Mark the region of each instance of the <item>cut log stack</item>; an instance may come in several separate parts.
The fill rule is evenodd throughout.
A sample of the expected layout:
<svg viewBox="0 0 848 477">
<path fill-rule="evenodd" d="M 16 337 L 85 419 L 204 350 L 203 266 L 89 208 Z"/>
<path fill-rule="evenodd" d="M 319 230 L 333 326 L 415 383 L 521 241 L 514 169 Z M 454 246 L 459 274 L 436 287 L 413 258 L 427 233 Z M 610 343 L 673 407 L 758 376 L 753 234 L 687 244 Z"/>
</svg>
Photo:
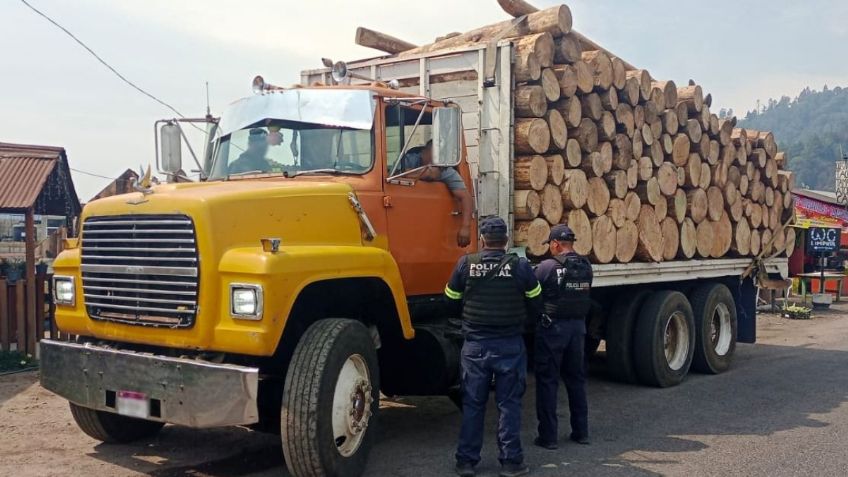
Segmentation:
<svg viewBox="0 0 848 477">
<path fill-rule="evenodd" d="M 533 187 L 527 189 L 526 159 L 520 155 L 516 160 L 515 220 L 519 230 L 541 217 L 549 226 L 561 223 L 572 225 L 580 240 L 580 249 L 595 263 L 739 257 L 791 253 L 795 233 L 784 225 L 792 214 L 791 175 L 785 171 L 785 153 L 778 151 L 772 133 L 733 128 L 734 119 L 720 119 L 711 112 L 700 84 L 677 85 L 674 81 L 653 79 L 647 70 L 622 67 L 622 61 L 604 50 L 590 46 L 571 31 L 532 33 L 515 39 L 517 64 L 542 64 L 538 79 L 516 77 L 514 104 L 516 153 L 563 158 L 563 180 L 558 184 L 551 179 L 560 173 L 542 170 L 556 162 L 538 160 Z M 532 256 L 547 253 L 546 245 L 517 236 L 516 245 L 525 245 Z M 544 197 L 554 198 L 551 187 L 559 186 L 562 208 L 544 205 Z M 545 85 L 545 71 L 555 75 L 558 92 Z M 533 191 L 542 198 L 542 207 L 526 204 Z"/>
<path fill-rule="evenodd" d="M 522 0 L 497 0 L 516 19 L 445 37 L 434 43 L 405 50 L 400 55 L 450 48 L 501 38 L 512 38 L 514 49 L 513 77 L 514 239 L 516 246 L 525 246 L 529 255 L 543 256 L 549 251 L 545 241 L 552 225 L 567 223 L 577 235 L 576 251 L 598 263 L 786 255 L 793 250 L 795 238 L 794 230 L 785 226 L 793 216 L 792 179 L 785 154 L 779 151 L 772 133 L 735 128 L 736 118 L 720 119 L 710 111 L 711 101 L 700 86 L 691 81 L 686 85 L 653 78 L 646 69 L 637 69 L 571 29 L 571 12 L 565 4 L 539 11 Z M 383 43 L 393 49 L 405 47 L 401 41 L 388 36 Z"/>
</svg>

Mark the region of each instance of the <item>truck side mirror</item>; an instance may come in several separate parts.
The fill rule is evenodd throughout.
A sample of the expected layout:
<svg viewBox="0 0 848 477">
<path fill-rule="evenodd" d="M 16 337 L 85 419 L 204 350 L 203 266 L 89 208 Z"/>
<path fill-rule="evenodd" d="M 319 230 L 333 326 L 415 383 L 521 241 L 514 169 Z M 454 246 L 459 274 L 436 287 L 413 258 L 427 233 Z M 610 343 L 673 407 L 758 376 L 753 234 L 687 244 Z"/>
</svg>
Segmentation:
<svg viewBox="0 0 848 477">
<path fill-rule="evenodd" d="M 163 172 L 174 174 L 181 170 L 182 166 L 181 155 L 181 132 L 179 126 L 174 123 L 166 123 L 160 128 L 161 150 L 161 167 Z"/>
<path fill-rule="evenodd" d="M 432 163 L 437 166 L 450 167 L 458 165 L 461 159 L 461 136 L 462 132 L 461 125 L 460 108 L 456 107 L 442 107 L 434 109 L 432 121 L 433 145 Z"/>
</svg>

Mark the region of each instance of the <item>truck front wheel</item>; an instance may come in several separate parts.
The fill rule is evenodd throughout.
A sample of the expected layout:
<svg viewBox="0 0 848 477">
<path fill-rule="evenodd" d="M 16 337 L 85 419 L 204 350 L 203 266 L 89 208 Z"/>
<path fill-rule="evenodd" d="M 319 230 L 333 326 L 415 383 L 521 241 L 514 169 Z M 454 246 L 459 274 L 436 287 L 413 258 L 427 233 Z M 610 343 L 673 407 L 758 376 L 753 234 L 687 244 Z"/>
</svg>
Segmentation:
<svg viewBox="0 0 848 477">
<path fill-rule="evenodd" d="M 700 286 L 693 291 L 690 298 L 694 314 L 696 333 L 696 344 L 692 367 L 699 372 L 713 374 L 717 374 L 725 371 L 729 368 L 736 345 L 737 323 L 736 306 L 731 292 L 724 284 L 713 283 Z"/>
<path fill-rule="evenodd" d="M 164 425 L 164 423 L 128 417 L 108 412 L 91 409 L 70 402 L 70 409 L 74 420 L 78 426 L 84 433 L 97 440 L 108 443 L 126 443 L 153 436 L 159 432 Z"/>
<path fill-rule="evenodd" d="M 634 357 L 635 369 L 640 381 L 645 384 L 661 387 L 667 387 L 679 384 L 686 376 L 691 365 L 694 350 L 695 336 L 695 328 L 692 308 L 685 295 L 679 292 L 666 290 L 655 292 L 647 298 L 640 311 L 636 325 L 634 337 Z"/>
<path fill-rule="evenodd" d="M 379 377 L 376 350 L 368 329 L 361 322 L 345 319 L 324 319 L 310 326 L 297 345 L 286 376 L 281 415 L 282 448 L 289 471 L 296 477 L 321 477 L 325 476 L 358 477 L 364 472 L 368 454 L 375 435 L 376 414 L 379 407 Z"/>
</svg>

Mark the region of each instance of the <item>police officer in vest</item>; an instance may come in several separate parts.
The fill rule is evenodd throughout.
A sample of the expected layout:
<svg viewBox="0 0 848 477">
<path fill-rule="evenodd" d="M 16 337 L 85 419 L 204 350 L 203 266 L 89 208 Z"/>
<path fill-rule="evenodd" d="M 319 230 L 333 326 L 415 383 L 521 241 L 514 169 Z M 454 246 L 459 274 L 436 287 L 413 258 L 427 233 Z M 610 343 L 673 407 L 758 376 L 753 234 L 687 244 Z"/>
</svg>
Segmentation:
<svg viewBox="0 0 848 477">
<path fill-rule="evenodd" d="M 556 449 L 558 440 L 557 419 L 557 395 L 560 376 L 564 381 L 568 398 L 571 429 L 570 439 L 581 444 L 589 445 L 588 424 L 588 407 L 586 395 L 586 375 L 584 357 L 584 343 L 586 332 L 585 320 L 591 306 L 590 293 L 592 278 L 591 264 L 586 258 L 576 253 L 573 248 L 575 236 L 572 230 L 565 225 L 557 225 L 552 228 L 548 241 L 553 257 L 542 262 L 536 269 L 536 276 L 541 283 L 545 311 L 536 327 L 534 364 L 536 380 L 536 406 L 538 422 L 538 435 L 533 444 L 548 449 Z"/>
<path fill-rule="evenodd" d="M 449 304 L 454 308 L 455 316 L 461 314 L 464 342 L 461 353 L 462 423 L 456 455 L 456 473 L 463 477 L 475 476 L 475 466 L 479 463 L 483 437 L 485 411 L 491 383 L 494 378 L 495 398 L 500 415 L 498 434 L 499 460 L 501 464 L 500 476 L 507 477 L 523 475 L 530 471 L 524 463 L 520 439 L 521 403 L 526 386 L 527 355 L 522 337 L 529 313 L 533 320 L 542 313 L 541 287 L 527 261 L 513 254 L 504 253 L 508 240 L 507 226 L 499 216 L 483 219 L 480 228 L 483 251 L 460 258 L 445 290 Z"/>
</svg>

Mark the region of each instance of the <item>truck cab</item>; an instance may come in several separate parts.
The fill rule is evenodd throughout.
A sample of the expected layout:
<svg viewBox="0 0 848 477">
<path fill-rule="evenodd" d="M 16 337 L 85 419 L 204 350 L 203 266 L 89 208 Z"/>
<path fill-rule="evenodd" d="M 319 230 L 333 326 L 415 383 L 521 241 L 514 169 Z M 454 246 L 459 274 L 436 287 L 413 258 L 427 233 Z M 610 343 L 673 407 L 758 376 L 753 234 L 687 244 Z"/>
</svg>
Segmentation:
<svg viewBox="0 0 848 477">
<path fill-rule="evenodd" d="M 69 400 L 73 416 L 84 432 L 105 442 L 125 442 L 151 435 L 167 423 L 198 427 L 245 425 L 281 433 L 287 464 L 295 475 L 359 475 L 364 467 L 381 390 L 388 394 L 445 394 L 456 384 L 458 343 L 448 330 L 439 297 L 458 257 L 477 248 L 461 239 L 476 236 L 475 223 L 442 179 L 445 169 L 469 191 L 474 187 L 465 157 L 458 106 L 406 93 L 376 83 L 362 86 L 264 87 L 227 107 L 211 138 L 204 182 L 137 185 L 138 192 L 88 203 L 81 217 L 81 233 L 54 262 L 58 328 L 75 338 L 70 341 L 42 341 L 42 385 Z M 181 169 L 178 137 L 168 133 L 178 123 L 169 121 L 163 129 L 162 169 L 171 174 Z"/>
</svg>

